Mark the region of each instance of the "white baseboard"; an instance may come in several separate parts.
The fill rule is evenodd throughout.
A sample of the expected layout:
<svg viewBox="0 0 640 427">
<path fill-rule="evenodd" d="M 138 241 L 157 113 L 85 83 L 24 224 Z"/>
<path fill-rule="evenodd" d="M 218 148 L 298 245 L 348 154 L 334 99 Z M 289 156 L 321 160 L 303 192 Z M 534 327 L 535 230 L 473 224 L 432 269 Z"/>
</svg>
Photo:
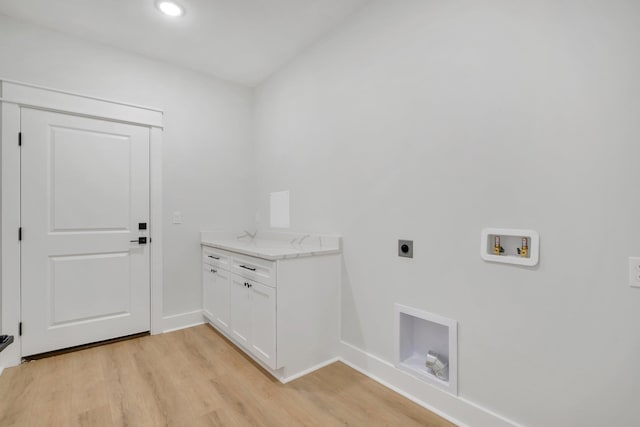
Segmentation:
<svg viewBox="0 0 640 427">
<path fill-rule="evenodd" d="M 195 311 L 180 314 L 167 316 L 163 317 L 162 322 L 163 322 L 162 333 L 166 333 L 199 325 L 204 324 L 205 320 L 202 314 L 202 310 L 193 310 Z"/>
<path fill-rule="evenodd" d="M 323 368 L 336 362 L 341 361 L 340 357 L 335 357 L 305 370 L 285 378 L 279 380 L 283 384 L 290 382 L 307 375 L 315 371 Z"/>
<path fill-rule="evenodd" d="M 0 366 L 0 376 L 1 376 L 4 369 L 4 368 Z"/>
<path fill-rule="evenodd" d="M 348 343 L 341 341 L 340 349 L 342 361 L 349 366 L 381 384 L 389 388 L 421 406 L 461 427 L 471 426 L 476 427 L 521 427 L 519 424 L 463 398 L 445 392 L 415 377 L 404 371 L 397 369 L 393 364 L 366 352 Z"/>
</svg>

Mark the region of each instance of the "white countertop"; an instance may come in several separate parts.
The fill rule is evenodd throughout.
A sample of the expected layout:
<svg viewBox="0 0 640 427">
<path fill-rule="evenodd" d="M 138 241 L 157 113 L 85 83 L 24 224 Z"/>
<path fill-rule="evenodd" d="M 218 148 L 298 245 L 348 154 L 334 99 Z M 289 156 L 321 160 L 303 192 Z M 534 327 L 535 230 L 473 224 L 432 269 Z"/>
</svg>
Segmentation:
<svg viewBox="0 0 640 427">
<path fill-rule="evenodd" d="M 285 259 L 341 253 L 342 247 L 341 237 L 337 235 L 326 235 L 295 233 L 259 232 L 253 238 L 245 233 L 215 232 L 201 232 L 201 244 L 207 246 L 247 255 L 270 260 Z"/>
</svg>

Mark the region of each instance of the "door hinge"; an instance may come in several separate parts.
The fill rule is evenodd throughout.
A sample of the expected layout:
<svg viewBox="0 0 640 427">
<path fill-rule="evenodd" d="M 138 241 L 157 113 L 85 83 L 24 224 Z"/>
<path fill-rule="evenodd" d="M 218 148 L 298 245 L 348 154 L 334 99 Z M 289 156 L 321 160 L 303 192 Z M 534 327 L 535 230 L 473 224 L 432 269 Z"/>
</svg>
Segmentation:
<svg viewBox="0 0 640 427">
<path fill-rule="evenodd" d="M 21 146 L 22 146 L 22 134 L 23 133 L 19 132 L 18 137 L 18 145 Z"/>
<path fill-rule="evenodd" d="M 22 322 L 20 322 L 19 325 L 19 336 L 22 336 Z"/>
<path fill-rule="evenodd" d="M 19 241 L 22 241 L 22 227 L 19 227 L 18 236 Z"/>
</svg>

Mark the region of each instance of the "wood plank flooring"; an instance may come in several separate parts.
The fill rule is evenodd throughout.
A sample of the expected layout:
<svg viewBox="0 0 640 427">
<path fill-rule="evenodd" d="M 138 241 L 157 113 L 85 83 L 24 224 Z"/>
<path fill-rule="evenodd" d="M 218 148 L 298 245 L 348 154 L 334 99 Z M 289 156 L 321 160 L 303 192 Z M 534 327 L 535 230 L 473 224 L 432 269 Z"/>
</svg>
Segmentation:
<svg viewBox="0 0 640 427">
<path fill-rule="evenodd" d="M 133 339 L 26 363 L 14 368 L 6 369 L 0 377 L 0 426 L 136 426 L 324 426 L 419 426 L 444 427 L 452 424 L 388 389 L 341 363 L 336 363 L 283 386 L 207 324 L 171 333 Z"/>
</svg>

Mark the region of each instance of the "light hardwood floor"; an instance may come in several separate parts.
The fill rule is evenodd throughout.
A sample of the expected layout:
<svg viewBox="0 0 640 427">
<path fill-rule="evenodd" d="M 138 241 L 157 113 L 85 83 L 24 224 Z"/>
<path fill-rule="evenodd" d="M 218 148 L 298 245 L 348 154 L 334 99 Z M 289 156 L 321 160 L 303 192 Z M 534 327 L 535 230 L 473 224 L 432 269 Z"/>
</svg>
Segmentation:
<svg viewBox="0 0 640 427">
<path fill-rule="evenodd" d="M 0 379 L 0 426 L 249 426 L 453 426 L 449 422 L 426 410 L 341 363 L 336 363 L 285 385 L 279 383 L 207 324 L 171 333 L 133 339 L 26 363 L 4 371 Z"/>
</svg>

